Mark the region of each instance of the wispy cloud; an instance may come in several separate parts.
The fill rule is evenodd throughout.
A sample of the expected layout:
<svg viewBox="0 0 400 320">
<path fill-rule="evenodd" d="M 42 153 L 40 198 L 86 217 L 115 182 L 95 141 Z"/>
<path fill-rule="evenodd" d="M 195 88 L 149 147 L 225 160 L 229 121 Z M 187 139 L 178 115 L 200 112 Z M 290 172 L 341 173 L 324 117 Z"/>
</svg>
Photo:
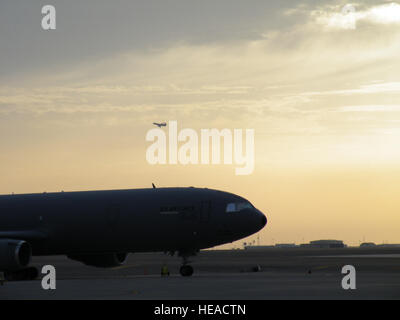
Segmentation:
<svg viewBox="0 0 400 320">
<path fill-rule="evenodd" d="M 385 25 L 389 25 L 393 24 L 398 25 L 400 24 L 400 4 L 394 2 L 363 8 L 358 4 L 349 4 L 345 6 L 328 6 L 322 9 L 312 11 L 311 15 L 315 20 L 316 23 L 323 26 L 327 29 L 355 29 L 359 23 L 368 23 Z"/>
<path fill-rule="evenodd" d="M 344 106 L 337 109 L 336 111 L 343 112 L 400 112 L 400 105 L 359 105 L 357 106 Z"/>
<path fill-rule="evenodd" d="M 400 93 L 400 82 L 383 82 L 385 83 L 380 83 L 361 85 L 360 87 L 351 89 L 335 90 L 320 91 L 306 92 L 302 94 L 306 96 L 331 95 L 344 95 L 365 94 L 369 94 L 392 93 Z"/>
</svg>

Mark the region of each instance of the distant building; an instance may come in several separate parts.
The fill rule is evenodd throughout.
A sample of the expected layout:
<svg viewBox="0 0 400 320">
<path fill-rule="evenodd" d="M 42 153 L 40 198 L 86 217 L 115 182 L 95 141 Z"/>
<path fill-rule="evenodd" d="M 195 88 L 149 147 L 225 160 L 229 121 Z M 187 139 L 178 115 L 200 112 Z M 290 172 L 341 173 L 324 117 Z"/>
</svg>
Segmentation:
<svg viewBox="0 0 400 320">
<path fill-rule="evenodd" d="M 400 246 L 400 244 L 380 244 L 377 246 L 381 247 L 386 248 L 399 248 Z"/>
<path fill-rule="evenodd" d="M 340 240 L 318 240 L 314 241 L 311 241 L 307 246 L 307 247 L 316 248 L 344 248 L 347 246 Z"/>
<path fill-rule="evenodd" d="M 245 246 L 244 249 L 247 250 L 266 250 L 264 249 L 276 248 L 273 246 L 258 246 L 252 245 L 250 246 Z"/>
<path fill-rule="evenodd" d="M 347 246 L 340 240 L 317 240 L 315 241 L 311 241 L 310 243 L 297 245 L 294 243 L 283 243 L 272 245 L 264 246 L 250 245 L 244 246 L 245 251 L 246 250 L 262 250 L 275 248 L 276 249 L 283 248 L 281 249 L 288 248 L 319 248 L 323 249 L 332 248 L 346 248 Z"/>
<path fill-rule="evenodd" d="M 280 244 L 275 244 L 275 247 L 278 248 L 292 248 L 296 247 L 296 244 L 294 243 L 284 243 Z"/>
<path fill-rule="evenodd" d="M 376 244 L 372 242 L 365 242 L 361 244 L 360 243 L 360 248 L 363 247 L 363 248 L 366 247 L 376 247 Z"/>
</svg>

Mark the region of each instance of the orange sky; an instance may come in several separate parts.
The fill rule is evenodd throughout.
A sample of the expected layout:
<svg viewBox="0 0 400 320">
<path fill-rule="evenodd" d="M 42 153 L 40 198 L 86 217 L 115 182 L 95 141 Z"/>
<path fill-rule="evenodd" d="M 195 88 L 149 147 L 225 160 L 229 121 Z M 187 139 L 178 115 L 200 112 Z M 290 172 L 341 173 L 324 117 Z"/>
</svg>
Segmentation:
<svg viewBox="0 0 400 320">
<path fill-rule="evenodd" d="M 250 5 L 233 1 L 229 12 L 206 1 L 199 8 L 192 6 L 172 8 L 139 7 L 127 2 L 115 9 L 106 4 L 93 8 L 80 4 L 73 10 L 55 0 L 61 21 L 53 33 L 41 31 L 34 3 L 27 5 L 23 12 L 17 10 L 18 5 L 7 0 L 0 12 L 0 40 L 2 44 L 0 89 L 0 194 L 10 193 L 150 187 L 152 182 L 159 186 L 196 186 L 226 190 L 244 196 L 267 215 L 269 223 L 260 235 L 262 245 L 277 242 L 303 242 L 323 238 L 341 239 L 352 246 L 364 241 L 400 243 L 400 166 L 400 77 L 400 18 L 400 2 L 366 1 L 355 4 L 354 25 L 348 25 L 348 17 L 342 15 L 343 1 L 310 1 Z M 152 166 L 146 162 L 145 153 L 150 143 L 144 139 L 153 121 L 177 120 L 179 128 L 255 129 L 255 171 L 250 176 L 235 176 L 233 166 L 220 165 Z M 95 20 L 108 15 L 119 18 L 109 24 Z M 17 19 L 10 19 L 10 13 L 21 12 Z M 85 12 L 92 12 L 90 19 L 86 19 Z M 179 14 L 179 9 L 186 10 L 184 16 Z"/>
</svg>

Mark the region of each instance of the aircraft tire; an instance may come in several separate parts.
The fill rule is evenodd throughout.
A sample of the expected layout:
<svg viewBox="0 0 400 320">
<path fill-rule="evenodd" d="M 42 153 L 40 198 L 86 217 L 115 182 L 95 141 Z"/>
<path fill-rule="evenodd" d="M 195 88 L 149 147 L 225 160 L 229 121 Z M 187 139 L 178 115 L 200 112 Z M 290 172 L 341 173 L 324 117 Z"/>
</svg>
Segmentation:
<svg viewBox="0 0 400 320">
<path fill-rule="evenodd" d="M 192 276 L 194 271 L 192 266 L 188 265 L 185 265 L 180 268 L 180 274 L 185 277 L 187 277 Z"/>
</svg>

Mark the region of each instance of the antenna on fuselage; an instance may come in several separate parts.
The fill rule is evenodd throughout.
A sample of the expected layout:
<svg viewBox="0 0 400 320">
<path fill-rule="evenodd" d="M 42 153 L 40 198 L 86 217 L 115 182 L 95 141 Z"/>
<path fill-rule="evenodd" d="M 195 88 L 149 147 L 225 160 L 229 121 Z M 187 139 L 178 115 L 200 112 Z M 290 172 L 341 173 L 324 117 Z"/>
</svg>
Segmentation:
<svg viewBox="0 0 400 320">
<path fill-rule="evenodd" d="M 156 189 L 156 187 L 153 182 L 152 185 L 153 189 Z"/>
</svg>

